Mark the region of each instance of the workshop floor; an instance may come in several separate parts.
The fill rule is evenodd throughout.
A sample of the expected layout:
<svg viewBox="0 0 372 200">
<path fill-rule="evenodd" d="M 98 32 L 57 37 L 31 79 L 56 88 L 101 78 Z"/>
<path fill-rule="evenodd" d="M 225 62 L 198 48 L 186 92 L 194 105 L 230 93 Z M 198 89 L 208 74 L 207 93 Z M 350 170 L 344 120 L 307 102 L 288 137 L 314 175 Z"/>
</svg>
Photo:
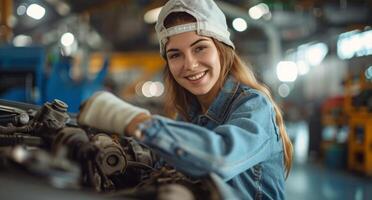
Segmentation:
<svg viewBox="0 0 372 200">
<path fill-rule="evenodd" d="M 313 199 L 322 200 L 338 200 L 342 199 L 353 200 L 372 200 L 372 177 L 367 177 L 344 170 L 328 168 L 320 164 L 307 164 L 298 164 L 293 166 L 291 173 L 286 182 L 286 190 L 287 200 L 315 200 Z"/>
</svg>

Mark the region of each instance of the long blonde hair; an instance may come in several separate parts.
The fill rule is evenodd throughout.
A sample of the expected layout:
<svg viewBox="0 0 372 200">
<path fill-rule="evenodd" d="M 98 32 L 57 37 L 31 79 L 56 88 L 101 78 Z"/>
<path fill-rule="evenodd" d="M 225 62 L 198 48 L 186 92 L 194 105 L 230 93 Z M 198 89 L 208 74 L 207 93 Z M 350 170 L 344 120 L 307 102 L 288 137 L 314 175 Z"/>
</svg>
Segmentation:
<svg viewBox="0 0 372 200">
<path fill-rule="evenodd" d="M 219 79 L 220 81 L 215 84 L 219 84 L 219 89 L 222 88 L 229 74 L 230 74 L 238 81 L 248 86 L 261 92 L 266 95 L 272 104 L 276 114 L 276 123 L 279 129 L 281 139 L 282 139 L 284 153 L 283 157 L 285 168 L 285 176 L 288 177 L 292 163 L 292 156 L 293 150 L 291 142 L 286 131 L 281 110 L 272 97 L 268 88 L 257 80 L 249 65 L 243 62 L 234 50 L 230 47 L 221 42 L 217 41 L 216 39 L 212 38 L 220 56 L 221 70 Z M 174 118 L 178 114 L 187 121 L 190 120 L 187 113 L 193 97 L 195 96 L 178 84 L 169 71 L 168 61 L 164 70 L 165 92 L 165 113 L 170 117 Z M 173 13 L 166 18 L 164 26 L 169 27 L 179 24 L 196 21 L 191 15 L 183 12 L 179 13 Z M 166 57 L 163 58 L 167 61 Z"/>
</svg>

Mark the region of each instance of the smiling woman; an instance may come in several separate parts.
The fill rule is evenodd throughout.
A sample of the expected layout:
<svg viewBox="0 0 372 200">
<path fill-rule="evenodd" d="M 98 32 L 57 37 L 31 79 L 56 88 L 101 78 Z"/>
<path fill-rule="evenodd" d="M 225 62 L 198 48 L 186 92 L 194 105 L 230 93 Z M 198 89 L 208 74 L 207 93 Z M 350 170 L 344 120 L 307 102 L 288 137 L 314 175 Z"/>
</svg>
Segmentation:
<svg viewBox="0 0 372 200">
<path fill-rule="evenodd" d="M 208 174 L 216 174 L 228 185 L 236 190 L 241 199 L 284 199 L 284 181 L 290 170 L 292 159 L 292 146 L 284 127 L 281 111 L 273 100 L 269 91 L 265 86 L 257 81 L 251 69 L 241 61 L 230 38 L 226 22 L 225 16 L 213 0 L 170 0 L 165 4 L 160 13 L 156 26 L 161 54 L 167 63 L 164 71 L 165 87 L 166 109 L 171 118 L 177 116 L 176 120 L 155 115 L 151 115 L 148 111 L 129 104 L 106 92 L 97 94 L 87 101 L 78 118 L 79 123 L 111 132 L 116 132 L 136 138 L 147 145 L 170 165 L 192 177 L 202 177 Z M 223 199 L 232 199 L 227 196 Z"/>
<path fill-rule="evenodd" d="M 170 38 L 166 46 L 166 54 L 169 71 L 171 72 L 172 76 L 179 85 L 187 90 L 192 94 L 196 96 L 201 104 L 203 110 L 207 110 L 207 109 L 211 102 L 217 94 L 219 89 L 217 82 L 219 78 L 221 69 L 218 51 L 212 39 L 207 37 L 197 35 L 195 31 L 193 32 L 187 32 L 176 35 Z"/>
</svg>

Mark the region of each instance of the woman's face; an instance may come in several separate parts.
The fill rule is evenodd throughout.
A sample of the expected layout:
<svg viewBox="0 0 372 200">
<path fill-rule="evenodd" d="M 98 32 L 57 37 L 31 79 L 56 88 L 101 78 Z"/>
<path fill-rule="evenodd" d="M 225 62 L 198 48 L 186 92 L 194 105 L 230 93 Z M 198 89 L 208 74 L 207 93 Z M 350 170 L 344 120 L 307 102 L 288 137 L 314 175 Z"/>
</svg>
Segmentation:
<svg viewBox="0 0 372 200">
<path fill-rule="evenodd" d="M 170 71 L 176 81 L 184 88 L 193 94 L 197 96 L 208 94 L 216 83 L 220 75 L 221 68 L 219 54 L 215 45 L 212 39 L 208 37 L 198 35 L 193 31 L 171 36 L 166 46 L 166 58 L 167 58 Z"/>
</svg>

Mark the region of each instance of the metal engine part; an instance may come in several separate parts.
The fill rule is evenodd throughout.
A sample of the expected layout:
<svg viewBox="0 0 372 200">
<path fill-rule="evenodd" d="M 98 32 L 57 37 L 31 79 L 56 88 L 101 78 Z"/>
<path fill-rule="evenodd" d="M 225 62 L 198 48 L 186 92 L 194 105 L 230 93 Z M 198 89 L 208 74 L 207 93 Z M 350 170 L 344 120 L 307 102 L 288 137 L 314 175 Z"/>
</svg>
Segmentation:
<svg viewBox="0 0 372 200">
<path fill-rule="evenodd" d="M 124 173 L 125 170 L 127 166 L 127 160 L 124 152 L 121 146 L 115 142 L 114 142 L 112 138 L 105 134 L 96 134 L 98 135 L 94 135 L 92 139 L 91 138 L 92 143 L 98 150 L 95 160 L 97 164 L 105 175 L 110 176 L 120 173 Z"/>
<path fill-rule="evenodd" d="M 97 134 L 89 138 L 87 134 L 83 129 L 71 127 L 65 127 L 59 131 L 52 145 L 52 151 L 55 155 L 64 148 L 68 149 L 67 153 L 69 158 L 76 161 L 80 161 L 90 159 L 94 161 L 97 166 L 101 169 L 102 173 L 106 176 L 110 176 L 119 173 L 124 173 L 125 169 L 127 165 L 127 161 L 126 156 L 121 146 L 114 141 L 111 137 L 105 134 Z"/>
<path fill-rule="evenodd" d="M 81 156 L 79 156 L 79 150 L 80 152 L 83 145 L 89 143 L 89 139 L 86 133 L 83 129 L 72 127 L 66 127 L 58 131 L 58 132 L 55 137 L 51 146 L 51 152 L 55 155 L 59 154 L 60 150 L 67 151 L 67 157 L 68 157 L 73 160 L 79 160 Z M 68 150 L 63 150 L 66 149 Z"/>
<path fill-rule="evenodd" d="M 46 102 L 36 115 L 33 122 L 33 126 L 35 126 L 35 131 L 40 133 L 41 134 L 45 133 L 46 132 L 52 132 L 60 129 L 64 127 L 65 127 L 66 123 L 70 118 L 67 112 L 68 105 L 66 104 L 62 101 L 55 99 L 52 103 Z"/>
<path fill-rule="evenodd" d="M 0 113 L 3 113 L 3 115 L 0 115 L 0 124 L 4 124 L 11 123 L 18 125 L 26 125 L 29 121 L 30 117 L 29 116 L 24 110 L 16 108 L 10 107 L 11 106 L 0 105 Z"/>
<path fill-rule="evenodd" d="M 67 154 L 67 157 L 75 161 L 80 163 L 83 173 L 83 180 L 85 180 L 85 185 L 92 186 L 98 191 L 106 191 L 115 189 L 115 185 L 109 178 L 115 175 L 125 174 L 124 173 L 127 166 L 127 161 L 125 153 L 120 145 L 115 142 L 111 137 L 105 134 L 93 134 L 90 138 L 84 129 L 72 127 L 65 127 L 59 131 L 53 141 L 51 148 L 54 155 L 57 155 L 63 153 Z"/>
<path fill-rule="evenodd" d="M 0 167 L 14 168 L 12 163 L 16 163 L 33 174 L 44 176 L 48 180 L 55 180 L 54 186 L 65 188 L 78 188 L 82 186 L 94 189 L 96 191 L 105 193 L 109 192 L 112 197 L 122 197 L 134 199 L 179 199 L 180 195 L 185 199 L 220 199 L 216 187 L 210 179 L 198 181 L 189 178 L 167 165 L 148 148 L 132 138 L 124 137 L 115 137 L 88 127 L 83 127 L 69 121 L 76 120 L 67 111 L 68 105 L 59 100 L 55 100 L 51 103 L 47 102 L 41 107 L 28 109 L 27 105 L 20 109 L 6 105 L 0 104 Z"/>
</svg>

